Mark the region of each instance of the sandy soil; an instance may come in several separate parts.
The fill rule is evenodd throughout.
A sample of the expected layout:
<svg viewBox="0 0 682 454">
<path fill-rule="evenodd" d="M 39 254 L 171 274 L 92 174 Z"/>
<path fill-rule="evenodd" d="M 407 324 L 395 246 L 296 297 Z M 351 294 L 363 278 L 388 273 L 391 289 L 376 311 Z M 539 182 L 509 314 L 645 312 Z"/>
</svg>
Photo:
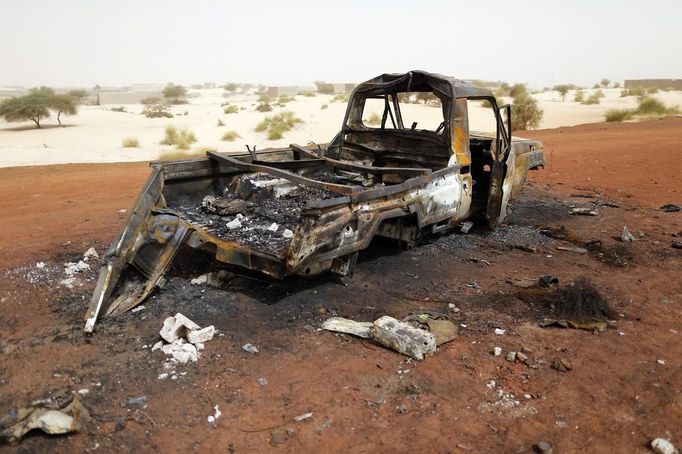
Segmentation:
<svg viewBox="0 0 682 454">
<path fill-rule="evenodd" d="M 532 174 L 506 225 L 493 234 L 476 229 L 467 235 L 457 233 L 434 238 L 408 252 L 378 241 L 363 256 L 353 279 L 322 278 L 273 282 L 235 277 L 224 289 L 190 285 L 188 279 L 203 271 L 201 260 L 184 261 L 171 272 L 168 286 L 145 304 L 146 310 L 103 321 L 93 337 L 82 336 L 82 320 L 96 277 L 95 263 L 72 290 L 59 285 L 65 262 L 76 260 L 92 245 L 102 254 L 124 223 L 125 214 L 149 171 L 143 163 L 51 166 L 0 170 L 4 223 L 0 246 L 0 352 L 0 412 L 57 389 L 89 389 L 83 400 L 93 416 L 86 432 L 62 437 L 30 436 L 8 452 L 156 451 L 301 452 L 407 452 L 531 452 L 534 444 L 546 440 L 559 452 L 644 452 L 653 437 L 665 437 L 682 446 L 682 347 L 680 341 L 682 251 L 670 248 L 673 233 L 682 230 L 682 213 L 664 213 L 657 208 L 664 203 L 682 204 L 676 176 L 681 173 L 682 119 L 671 119 L 635 124 L 599 124 L 524 133 L 544 141 L 549 168 Z M 400 318 L 417 309 L 444 310 L 449 302 L 460 307 L 461 336 L 420 363 L 359 339 L 315 330 L 330 314 L 368 321 L 386 313 Z M 537 322 L 547 309 L 518 299 L 518 289 L 505 283 L 507 277 L 536 277 L 553 273 L 565 284 L 580 276 L 589 276 L 619 315 L 614 327 L 602 333 L 539 327 Z M 208 343 L 198 363 L 176 368 L 177 380 L 159 380 L 165 355 L 149 352 L 165 317 L 180 311 L 202 325 L 214 324 L 221 335 Z M 563 225 L 583 240 L 603 240 L 602 252 L 583 255 L 555 250 L 562 243 L 538 234 L 538 226 Z M 594 203 L 599 207 L 599 217 L 569 216 L 568 205 Z M 529 348 L 534 367 L 505 361 L 504 353 Z M 626 246 L 617 239 L 625 223 L 639 240 Z M 571 371 L 559 372 L 550 365 L 561 357 L 571 362 Z M 146 395 L 145 408 L 125 407 L 126 399 Z M 259 353 L 251 356 L 239 347 L 248 342 L 259 346 Z M 223 415 L 213 424 L 206 420 L 217 404 Z M 528 253 L 512 247 L 517 244 L 537 246 L 538 253 Z M 295 423 L 294 416 L 313 411 L 311 419 Z M 504 349 L 502 358 L 489 353 L 495 345 Z M 494 328 L 506 329 L 505 335 L 495 335 Z"/>
<path fill-rule="evenodd" d="M 78 115 L 65 118 L 66 128 L 58 128 L 54 119 L 46 119 L 44 129 L 36 129 L 32 122 L 10 123 L 0 122 L 0 167 L 66 163 L 150 161 L 158 159 L 162 152 L 172 150 L 171 146 L 160 145 L 166 125 L 192 129 L 199 141 L 193 147 L 194 152 L 206 147 L 220 151 L 244 151 L 246 144 L 255 145 L 260 149 L 275 146 L 286 146 L 292 143 L 325 143 L 331 140 L 340 128 L 347 105 L 343 102 L 332 102 L 329 95 L 318 95 L 314 97 L 298 96 L 284 107 L 275 107 L 272 113 L 262 113 L 255 111 L 256 96 L 252 94 L 236 94 L 224 99 L 222 89 L 199 90 L 201 97 L 190 99 L 190 104 L 172 107 L 171 112 L 177 117 L 170 119 L 148 119 L 141 115 L 142 105 L 126 105 L 128 112 L 115 112 L 110 110 L 113 106 L 82 106 Z M 563 102 L 557 92 L 549 91 L 535 95 L 545 113 L 541 124 L 543 128 L 566 126 L 603 121 L 604 112 L 611 108 L 628 108 L 636 106 L 636 99 L 632 97 L 620 98 L 620 89 L 604 89 L 605 96 L 599 105 L 588 106 L 573 102 L 574 91 L 569 92 Z M 265 116 L 289 109 L 304 121 L 282 139 L 274 141 L 267 140 L 266 134 L 253 132 L 256 126 Z M 418 121 L 420 126 L 436 128 L 442 120 L 442 114 L 437 107 L 411 104 L 405 107 L 406 122 Z M 470 102 L 470 126 L 472 130 L 493 130 L 494 124 L 490 111 L 480 106 L 480 102 Z M 662 92 L 655 95 L 669 105 L 682 105 L 682 92 Z M 220 104 L 227 101 L 243 109 L 236 114 L 225 115 Z M 122 148 L 122 140 L 128 137 L 137 138 L 141 148 Z M 221 141 L 223 134 L 229 130 L 237 131 L 241 138 L 233 142 Z M 217 126 L 219 118 L 226 126 Z M 585 95 L 589 96 L 593 90 L 585 90 Z M 321 108 L 323 104 L 329 105 L 325 110 Z"/>
</svg>

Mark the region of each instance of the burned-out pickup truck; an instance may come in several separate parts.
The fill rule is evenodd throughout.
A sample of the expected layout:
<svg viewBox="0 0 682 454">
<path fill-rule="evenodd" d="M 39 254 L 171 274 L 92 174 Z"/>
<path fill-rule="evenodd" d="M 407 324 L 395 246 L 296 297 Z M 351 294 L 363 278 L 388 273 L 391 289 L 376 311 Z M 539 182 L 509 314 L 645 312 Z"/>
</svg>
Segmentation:
<svg viewBox="0 0 682 454">
<path fill-rule="evenodd" d="M 391 238 L 412 245 L 425 234 L 448 231 L 469 220 L 476 221 L 493 228 L 506 216 L 509 199 L 520 191 L 528 171 L 545 165 L 540 142 L 511 138 L 511 107 L 499 108 L 491 91 L 453 78 L 420 71 L 403 74 L 385 74 L 358 85 L 351 94 L 340 132 L 327 145 L 299 146 L 238 154 L 208 152 L 205 157 L 152 164 L 152 171 L 120 235 L 103 258 L 99 278 L 86 317 L 85 332 L 92 332 L 100 315 L 120 315 L 143 301 L 158 286 L 163 286 L 166 270 L 185 246 L 204 251 L 226 266 L 245 268 L 279 278 L 289 275 L 312 275 L 328 271 L 351 276 L 358 254 L 376 236 Z M 492 130 L 486 133 L 470 133 L 470 117 L 473 110 L 490 116 Z M 415 105 L 415 99 L 430 103 L 431 107 Z M 491 108 L 482 110 L 484 101 Z"/>
</svg>

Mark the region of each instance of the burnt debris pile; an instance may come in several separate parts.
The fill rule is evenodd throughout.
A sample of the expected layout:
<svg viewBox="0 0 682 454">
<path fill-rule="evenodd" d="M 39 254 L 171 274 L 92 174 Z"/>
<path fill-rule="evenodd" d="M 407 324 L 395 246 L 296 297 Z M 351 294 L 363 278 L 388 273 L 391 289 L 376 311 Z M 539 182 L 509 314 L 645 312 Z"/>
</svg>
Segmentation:
<svg viewBox="0 0 682 454">
<path fill-rule="evenodd" d="M 204 228 L 210 233 L 226 240 L 233 241 L 256 250 L 280 256 L 284 255 L 297 227 L 301 224 L 302 213 L 308 201 L 338 197 L 334 192 L 304 186 L 285 179 L 273 177 L 262 173 L 240 175 L 234 179 L 224 191 L 222 195 L 207 195 L 199 202 L 195 199 L 181 203 L 173 207 L 185 220 L 198 227 Z"/>
</svg>

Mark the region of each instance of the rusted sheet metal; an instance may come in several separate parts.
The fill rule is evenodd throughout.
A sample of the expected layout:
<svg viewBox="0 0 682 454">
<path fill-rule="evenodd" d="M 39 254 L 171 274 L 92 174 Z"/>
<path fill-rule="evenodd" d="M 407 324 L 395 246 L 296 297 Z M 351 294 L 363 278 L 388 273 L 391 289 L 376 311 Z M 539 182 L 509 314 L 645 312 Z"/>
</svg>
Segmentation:
<svg viewBox="0 0 682 454">
<path fill-rule="evenodd" d="M 298 145 L 237 155 L 209 152 L 207 157 L 152 164 L 152 174 L 134 205 L 123 231 L 102 260 L 101 273 L 86 316 L 85 332 L 92 332 L 99 316 L 120 314 L 142 302 L 155 288 L 163 284 L 166 271 L 183 246 L 204 251 L 223 264 L 258 271 L 280 279 L 292 274 L 309 275 L 330 271 L 351 276 L 359 252 L 366 248 L 374 236 L 383 236 L 411 244 L 427 233 L 449 230 L 466 220 L 485 220 L 492 228 L 505 217 L 510 198 L 519 192 L 528 171 L 545 165 L 540 143 L 509 136 L 510 109 L 499 109 L 491 92 L 451 78 L 419 71 L 400 75 L 383 75 L 358 86 L 351 96 L 341 131 L 325 146 L 302 147 Z M 404 126 L 400 98 L 411 92 L 429 92 L 442 103 L 443 123 L 435 130 L 416 129 L 417 123 Z M 489 134 L 471 133 L 468 124 L 467 99 L 488 100 L 497 119 L 497 130 Z M 384 99 L 383 124 L 378 128 L 366 126 L 361 119 L 366 99 Z M 216 213 L 215 206 L 239 207 L 244 213 Z"/>
</svg>

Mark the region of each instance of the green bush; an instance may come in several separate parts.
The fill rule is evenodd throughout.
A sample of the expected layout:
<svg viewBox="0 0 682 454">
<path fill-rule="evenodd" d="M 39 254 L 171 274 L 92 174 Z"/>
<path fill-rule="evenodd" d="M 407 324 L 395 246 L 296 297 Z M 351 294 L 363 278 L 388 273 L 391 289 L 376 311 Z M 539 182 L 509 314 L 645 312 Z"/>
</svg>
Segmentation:
<svg viewBox="0 0 682 454">
<path fill-rule="evenodd" d="M 122 142 L 122 146 L 125 148 L 138 148 L 140 147 L 138 139 L 133 137 L 126 137 L 128 138 L 124 138 Z"/>
<path fill-rule="evenodd" d="M 173 116 L 168 110 L 168 105 L 160 98 L 155 97 L 146 98 L 140 101 L 145 106 L 142 112 L 147 118 L 172 118 Z"/>
<path fill-rule="evenodd" d="M 261 102 L 261 103 L 256 106 L 255 110 L 261 112 L 268 112 L 272 111 L 272 108 L 270 104 Z"/>
<path fill-rule="evenodd" d="M 315 97 L 316 95 L 314 92 L 310 91 L 302 91 L 304 92 L 300 92 L 297 94 L 303 96 L 308 97 Z"/>
<path fill-rule="evenodd" d="M 325 103 L 321 105 L 321 110 L 324 110 L 328 108 L 328 104 Z"/>
<path fill-rule="evenodd" d="M 512 103 L 512 130 L 522 130 L 533 129 L 538 127 L 543 116 L 544 112 L 538 105 L 537 100 L 532 97 L 525 92 L 520 91 L 518 95 L 513 98 Z"/>
<path fill-rule="evenodd" d="M 581 102 L 581 104 L 584 100 L 584 92 L 581 90 L 577 90 L 574 97 L 574 102 Z"/>
<path fill-rule="evenodd" d="M 346 94 L 338 93 L 340 94 L 336 94 L 331 100 L 331 102 L 335 102 L 339 101 L 342 102 L 346 102 L 349 100 L 349 96 L 350 95 Z"/>
<path fill-rule="evenodd" d="M 291 96 L 285 95 L 280 95 L 277 101 L 279 103 L 278 104 L 282 105 L 295 100 L 295 98 Z"/>
<path fill-rule="evenodd" d="M 625 120 L 631 119 L 634 113 L 633 109 L 608 109 L 605 114 L 605 120 L 608 122 L 621 122 Z"/>
<path fill-rule="evenodd" d="M 225 125 L 223 121 L 220 119 L 218 119 L 217 124 L 218 127 L 221 127 Z"/>
<path fill-rule="evenodd" d="M 114 107 L 110 109 L 111 111 L 116 112 L 127 112 L 127 110 L 126 106 L 117 106 L 119 107 Z"/>
<path fill-rule="evenodd" d="M 239 112 L 239 110 L 237 106 L 235 105 L 228 105 L 224 107 L 224 114 L 235 114 Z"/>
<path fill-rule="evenodd" d="M 667 107 L 663 102 L 656 98 L 651 96 L 646 96 L 640 99 L 639 105 L 635 112 L 640 115 L 656 115 L 675 114 L 679 113 L 679 109 L 677 106 Z"/>
<path fill-rule="evenodd" d="M 601 89 L 598 89 L 594 92 L 587 98 L 582 101 L 582 104 L 589 105 L 599 104 L 600 103 L 600 99 L 604 97 L 604 95 Z"/>
<path fill-rule="evenodd" d="M 625 97 L 629 95 L 629 90 L 625 89 L 622 89 L 620 93 L 620 97 Z"/>
<path fill-rule="evenodd" d="M 193 132 L 186 128 L 179 130 L 173 125 L 168 125 L 165 129 L 165 138 L 159 143 L 163 145 L 175 145 L 177 150 L 186 150 L 190 149 L 191 145 L 197 141 L 196 135 Z"/>
<path fill-rule="evenodd" d="M 227 131 L 223 134 L 222 139 L 223 141 L 227 141 L 232 142 L 242 137 L 235 131 L 230 130 L 232 131 Z"/>
<path fill-rule="evenodd" d="M 257 125 L 255 129 L 256 132 L 263 132 L 267 131 L 269 140 L 277 140 L 283 137 L 284 133 L 294 128 L 298 124 L 303 123 L 303 120 L 295 116 L 294 112 L 284 111 L 272 116 L 268 116 Z"/>
<path fill-rule="evenodd" d="M 645 97 L 644 96 L 646 95 L 646 91 L 645 87 L 637 86 L 627 90 L 627 96 Z"/>
<path fill-rule="evenodd" d="M 655 94 L 659 92 L 658 88 L 654 87 L 653 87 L 646 89 L 646 93 L 649 94 Z"/>
</svg>

